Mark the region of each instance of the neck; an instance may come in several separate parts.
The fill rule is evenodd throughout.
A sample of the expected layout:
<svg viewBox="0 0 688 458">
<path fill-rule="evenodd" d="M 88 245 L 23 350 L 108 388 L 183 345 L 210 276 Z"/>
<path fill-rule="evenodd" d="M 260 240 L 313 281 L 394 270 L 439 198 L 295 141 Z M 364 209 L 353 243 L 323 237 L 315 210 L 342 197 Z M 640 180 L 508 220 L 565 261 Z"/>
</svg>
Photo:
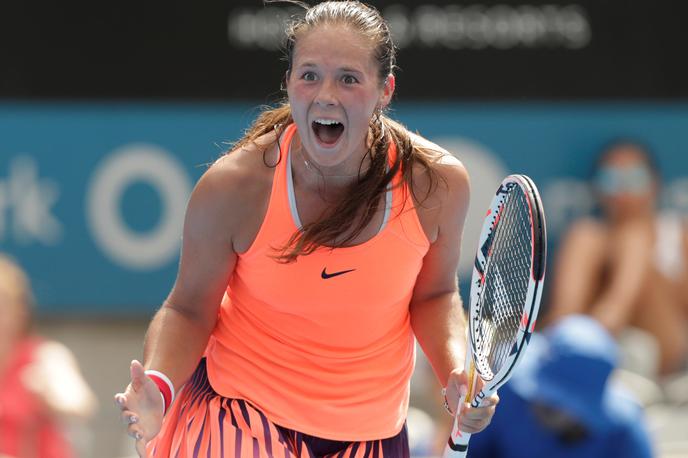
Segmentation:
<svg viewBox="0 0 688 458">
<path fill-rule="evenodd" d="M 324 167 L 316 164 L 309 157 L 307 153 L 298 141 L 294 146 L 291 158 L 292 175 L 295 183 L 310 188 L 316 189 L 321 191 L 324 185 L 329 189 L 339 189 L 346 188 L 350 185 L 360 180 L 366 173 L 370 165 L 370 157 L 366 155 L 356 161 L 351 161 L 347 164 L 343 164 L 332 167 Z"/>
</svg>

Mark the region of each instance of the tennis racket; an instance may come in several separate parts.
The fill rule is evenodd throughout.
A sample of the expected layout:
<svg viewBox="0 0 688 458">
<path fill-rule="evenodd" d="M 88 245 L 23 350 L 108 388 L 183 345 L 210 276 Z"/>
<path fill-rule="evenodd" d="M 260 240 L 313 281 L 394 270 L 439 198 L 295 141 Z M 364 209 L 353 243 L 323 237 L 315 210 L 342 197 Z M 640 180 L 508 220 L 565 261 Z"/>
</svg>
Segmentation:
<svg viewBox="0 0 688 458">
<path fill-rule="evenodd" d="M 543 207 L 537 189 L 531 179 L 524 175 L 510 175 L 502 181 L 492 201 L 484 221 L 474 264 L 470 294 L 470 300 L 466 368 L 469 384 L 466 401 L 474 407 L 480 406 L 483 399 L 491 395 L 508 380 L 525 351 L 535 324 L 542 293 L 546 259 L 546 233 Z M 457 414 L 445 452 L 445 457 L 466 457 L 470 434 L 460 431 Z M 477 375 L 484 380 L 483 388 L 476 394 Z"/>
</svg>

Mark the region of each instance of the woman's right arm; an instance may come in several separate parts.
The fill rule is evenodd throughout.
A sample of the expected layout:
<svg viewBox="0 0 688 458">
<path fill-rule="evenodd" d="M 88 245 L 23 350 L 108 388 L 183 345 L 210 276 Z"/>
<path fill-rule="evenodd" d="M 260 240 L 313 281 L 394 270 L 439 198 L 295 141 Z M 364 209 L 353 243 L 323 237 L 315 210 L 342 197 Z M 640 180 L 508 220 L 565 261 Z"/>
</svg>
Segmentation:
<svg viewBox="0 0 688 458">
<path fill-rule="evenodd" d="M 188 204 L 184 225 L 180 265 L 173 289 L 150 323 L 145 340 L 143 365 L 133 360 L 130 370 L 131 382 L 125 391 L 115 396 L 123 422 L 127 425 L 129 434 L 136 439 L 136 449 L 142 457 L 145 453 L 145 444 L 159 432 L 162 423 L 163 405 L 157 385 L 144 374 L 144 370 L 151 369 L 161 372 L 170 379 L 176 391 L 183 385 L 193 372 L 202 356 L 217 319 L 219 305 L 236 262 L 235 239 L 239 234 L 255 185 L 251 185 L 251 171 L 239 165 L 233 157 L 225 156 L 213 165 L 198 182 Z"/>
<path fill-rule="evenodd" d="M 236 191 L 228 188 L 226 181 L 233 179 L 217 163 L 202 177 L 193 192 L 187 208 L 183 233 L 181 257 L 178 273 L 173 289 L 149 325 L 144 346 L 144 367 L 162 372 L 170 378 L 176 389 L 186 381 L 198 364 L 216 322 L 219 305 L 236 261 L 232 243 L 233 221 L 231 208 L 227 208 L 228 196 Z"/>
<path fill-rule="evenodd" d="M 627 326 L 645 279 L 651 255 L 651 234 L 643 222 L 630 222 L 614 228 L 610 237 L 604 237 L 595 223 L 587 221 L 576 224 L 565 241 L 560 251 L 556 268 L 553 293 L 551 299 L 552 309 L 549 321 L 555 321 L 559 318 L 574 313 L 587 313 L 596 319 L 611 333 L 616 334 Z M 606 269 L 604 281 L 599 280 L 605 269 L 606 262 Z"/>
<path fill-rule="evenodd" d="M 554 322 L 565 316 L 573 314 L 589 313 L 598 283 L 597 279 L 601 272 L 604 254 L 604 241 L 597 223 L 590 220 L 583 220 L 575 223 L 569 230 L 563 239 L 557 254 L 552 283 L 552 291 L 549 302 L 550 306 L 544 321 L 548 322 Z"/>
<path fill-rule="evenodd" d="M 596 319 L 610 332 L 615 335 L 621 332 L 629 325 L 649 274 L 653 250 L 653 240 L 652 227 L 641 221 L 630 221 L 615 229 L 607 248 L 609 254 L 609 273 L 600 292 L 599 296 L 592 302 L 590 314 Z"/>
</svg>

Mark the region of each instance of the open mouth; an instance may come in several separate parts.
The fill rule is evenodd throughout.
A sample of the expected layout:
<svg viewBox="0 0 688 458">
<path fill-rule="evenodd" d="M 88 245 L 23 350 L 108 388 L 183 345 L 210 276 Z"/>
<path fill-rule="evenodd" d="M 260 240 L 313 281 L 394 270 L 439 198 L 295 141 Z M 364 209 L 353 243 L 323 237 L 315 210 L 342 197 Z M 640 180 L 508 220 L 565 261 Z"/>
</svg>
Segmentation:
<svg viewBox="0 0 688 458">
<path fill-rule="evenodd" d="M 317 119 L 312 122 L 312 129 L 317 139 L 325 146 L 332 146 L 337 143 L 344 130 L 344 125 L 338 121 L 326 119 Z"/>
</svg>

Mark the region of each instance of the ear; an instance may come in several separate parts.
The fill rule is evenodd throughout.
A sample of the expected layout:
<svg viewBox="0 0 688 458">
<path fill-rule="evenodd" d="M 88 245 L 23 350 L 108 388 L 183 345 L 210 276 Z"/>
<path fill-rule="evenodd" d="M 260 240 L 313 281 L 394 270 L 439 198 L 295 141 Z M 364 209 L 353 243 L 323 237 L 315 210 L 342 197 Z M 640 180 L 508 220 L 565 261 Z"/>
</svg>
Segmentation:
<svg viewBox="0 0 688 458">
<path fill-rule="evenodd" d="M 380 105 L 383 109 L 389 104 L 391 100 L 395 90 L 395 76 L 391 73 L 386 77 L 385 81 L 382 95 L 380 99 Z"/>
</svg>

